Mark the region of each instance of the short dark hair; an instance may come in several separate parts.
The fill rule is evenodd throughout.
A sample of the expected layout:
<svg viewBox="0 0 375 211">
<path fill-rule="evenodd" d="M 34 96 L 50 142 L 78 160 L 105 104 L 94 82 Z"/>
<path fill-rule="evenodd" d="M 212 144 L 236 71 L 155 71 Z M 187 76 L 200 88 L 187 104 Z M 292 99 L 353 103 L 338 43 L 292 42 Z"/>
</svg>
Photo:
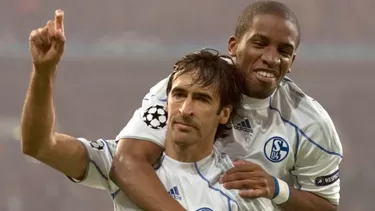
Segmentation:
<svg viewBox="0 0 375 211">
<path fill-rule="evenodd" d="M 224 55 L 220 55 L 218 50 L 206 48 L 196 52 L 188 54 L 177 61 L 174 66 L 173 71 L 169 79 L 167 87 L 167 96 L 171 90 L 173 81 L 173 80 L 181 75 L 189 73 L 193 75 L 193 80 L 192 84 L 197 85 L 203 88 L 210 86 L 214 88 L 217 95 L 220 101 L 219 112 L 221 111 L 223 107 L 229 106 L 233 106 L 233 110 L 230 117 L 230 122 L 236 112 L 236 109 L 242 104 L 242 96 L 244 84 L 244 78 L 241 71 L 238 70 L 234 64 L 233 60 L 228 56 Z M 223 133 L 225 129 L 225 125 L 220 124 L 215 135 L 215 139 L 222 137 Z"/>
<path fill-rule="evenodd" d="M 281 17 L 291 22 L 296 26 L 298 34 L 296 46 L 297 48 L 300 42 L 301 32 L 300 25 L 296 15 L 292 11 L 289 7 L 282 3 L 277 1 L 273 1 L 261 0 L 262 1 L 257 1 L 247 6 L 242 12 L 237 21 L 235 32 L 235 37 L 239 39 L 246 33 L 250 26 L 252 22 L 254 17 L 258 15 L 269 14 Z"/>
</svg>

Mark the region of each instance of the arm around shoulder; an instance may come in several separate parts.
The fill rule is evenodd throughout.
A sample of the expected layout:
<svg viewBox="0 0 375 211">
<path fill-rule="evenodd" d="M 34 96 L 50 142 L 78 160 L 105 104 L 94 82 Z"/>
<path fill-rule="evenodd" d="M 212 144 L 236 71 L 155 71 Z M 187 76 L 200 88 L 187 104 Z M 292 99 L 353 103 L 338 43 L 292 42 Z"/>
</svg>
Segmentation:
<svg viewBox="0 0 375 211">
<path fill-rule="evenodd" d="M 123 129 L 117 137 L 119 141 L 112 164 L 110 175 L 110 179 L 115 182 L 118 187 L 128 196 L 130 200 L 143 210 L 157 211 L 160 210 L 166 211 L 171 210 L 175 211 L 184 210 L 181 205 L 168 194 L 158 177 L 153 166 L 162 155 L 166 131 L 165 122 L 157 127 L 152 126 L 150 120 L 145 118 L 151 112 L 160 111 L 160 115 L 166 117 L 165 103 L 168 78 L 167 77 L 151 88 L 142 101 L 142 106 L 134 112 L 133 117 Z"/>
<path fill-rule="evenodd" d="M 181 205 L 170 196 L 167 192 L 157 176 L 153 167 L 153 165 L 157 162 L 161 155 L 163 150 L 160 146 L 150 141 L 124 138 L 120 140 L 115 153 L 110 174 L 110 179 L 116 183 L 120 188 L 129 198 L 135 204 L 142 209 L 147 210 L 152 210 L 156 211 L 161 210 L 184 210 Z"/>
</svg>

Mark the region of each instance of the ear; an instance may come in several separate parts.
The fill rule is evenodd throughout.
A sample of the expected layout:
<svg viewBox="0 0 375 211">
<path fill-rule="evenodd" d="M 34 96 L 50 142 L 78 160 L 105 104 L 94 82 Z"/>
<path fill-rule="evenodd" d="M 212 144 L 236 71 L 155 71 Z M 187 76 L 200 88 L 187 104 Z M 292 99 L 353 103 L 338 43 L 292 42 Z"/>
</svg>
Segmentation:
<svg viewBox="0 0 375 211">
<path fill-rule="evenodd" d="M 219 123 L 222 124 L 226 124 L 228 121 L 232 112 L 233 108 L 232 106 L 227 106 L 225 107 L 221 110 L 220 115 Z"/>
<path fill-rule="evenodd" d="M 292 69 L 291 70 L 293 63 L 294 65 L 294 62 L 296 58 L 296 54 L 294 53 L 292 57 L 292 61 L 289 68 L 287 73 L 291 73 Z"/>
<path fill-rule="evenodd" d="M 231 36 L 228 41 L 228 54 L 232 57 L 236 57 L 237 49 L 237 39 L 233 36 Z"/>
</svg>

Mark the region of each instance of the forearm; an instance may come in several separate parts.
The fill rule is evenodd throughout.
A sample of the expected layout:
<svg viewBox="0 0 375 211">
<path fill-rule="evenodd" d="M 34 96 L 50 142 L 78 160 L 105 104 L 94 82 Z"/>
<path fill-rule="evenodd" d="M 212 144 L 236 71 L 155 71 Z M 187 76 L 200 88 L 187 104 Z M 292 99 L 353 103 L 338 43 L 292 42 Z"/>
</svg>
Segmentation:
<svg viewBox="0 0 375 211">
<path fill-rule="evenodd" d="M 111 170 L 113 170 L 113 175 L 112 179 L 129 198 L 129 199 L 143 210 L 154 211 L 175 211 L 184 210 L 180 204 L 169 195 L 160 181 L 151 165 L 145 160 L 135 159 L 130 158 L 125 156 L 121 163 L 115 164 L 115 168 Z M 121 168 L 116 168 L 116 166 L 124 166 Z"/>
<path fill-rule="evenodd" d="M 23 108 L 21 120 L 21 133 L 22 149 L 25 154 L 36 155 L 43 145 L 53 140 L 55 119 L 53 99 L 54 75 L 54 71 L 44 71 L 46 74 L 41 74 L 36 71 L 34 67 L 31 75 L 30 84 L 27 93 Z"/>
<path fill-rule="evenodd" d="M 115 182 L 122 192 L 126 194 L 132 202 L 142 209 L 149 211 L 180 211 L 184 210 L 182 206 L 168 194 L 160 180 L 156 174 L 152 164 L 156 163 L 162 154 L 163 149 L 159 146 L 149 141 L 145 141 L 133 139 L 121 139 L 118 144 L 112 164 L 110 175 L 110 179 Z"/>
<path fill-rule="evenodd" d="M 301 211 L 299 210 L 308 211 L 336 211 L 337 207 L 332 204 L 328 201 L 314 194 L 309 192 L 301 191 L 295 189 L 291 187 L 290 190 L 291 192 L 290 197 L 288 201 L 282 204 L 278 205 L 283 211 Z"/>
</svg>

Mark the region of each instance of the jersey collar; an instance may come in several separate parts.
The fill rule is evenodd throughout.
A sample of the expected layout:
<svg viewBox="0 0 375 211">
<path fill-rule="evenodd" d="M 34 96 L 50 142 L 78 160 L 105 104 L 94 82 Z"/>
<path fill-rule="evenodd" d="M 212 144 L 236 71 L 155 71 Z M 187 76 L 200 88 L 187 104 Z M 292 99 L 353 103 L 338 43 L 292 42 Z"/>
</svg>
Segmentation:
<svg viewBox="0 0 375 211">
<path fill-rule="evenodd" d="M 181 162 L 174 159 L 165 154 L 164 153 L 164 157 L 162 165 L 175 172 L 190 174 L 197 174 L 202 170 L 209 167 L 209 165 L 213 162 L 214 158 L 214 154 L 212 151 L 211 154 L 204 158 L 198 161 L 194 162 Z"/>
<path fill-rule="evenodd" d="M 245 95 L 243 95 L 243 108 L 246 109 L 261 109 L 268 108 L 270 104 L 270 100 L 273 96 L 277 90 L 276 88 L 275 90 L 272 94 L 272 95 L 264 99 L 260 99 L 249 97 Z"/>
</svg>

